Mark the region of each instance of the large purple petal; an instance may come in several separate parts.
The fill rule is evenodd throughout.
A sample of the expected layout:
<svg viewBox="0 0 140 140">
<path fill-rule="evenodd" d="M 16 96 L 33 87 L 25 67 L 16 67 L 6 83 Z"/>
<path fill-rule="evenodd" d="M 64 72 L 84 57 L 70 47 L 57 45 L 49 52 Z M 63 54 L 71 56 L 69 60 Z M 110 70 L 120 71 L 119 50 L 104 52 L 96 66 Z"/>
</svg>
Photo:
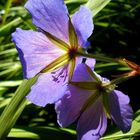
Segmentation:
<svg viewBox="0 0 140 140">
<path fill-rule="evenodd" d="M 128 96 L 123 94 L 121 91 L 115 90 L 108 96 L 109 98 L 109 103 L 111 115 L 112 118 L 117 125 L 124 133 L 129 131 L 131 127 L 132 118 L 133 112 L 131 106 L 129 104 L 129 98 Z"/>
<path fill-rule="evenodd" d="M 79 119 L 77 126 L 78 140 L 99 140 L 99 139 L 104 133 L 106 129 L 107 125 L 107 120 L 106 116 L 104 112 L 102 103 L 99 98 L 98 100 L 97 100 L 88 108 L 82 113 Z"/>
<path fill-rule="evenodd" d="M 33 103 L 39 106 L 45 106 L 46 104 L 50 104 L 54 103 L 60 99 L 64 94 L 66 90 L 67 86 L 67 81 L 68 67 L 66 66 L 63 67 L 58 69 L 52 72 L 50 72 L 42 74 L 41 75 L 36 83 L 32 86 L 31 91 L 27 96 L 27 99 L 31 101 Z"/>
<path fill-rule="evenodd" d="M 25 78 L 30 78 L 34 76 L 54 60 L 63 54 L 64 54 L 63 50 L 60 49 L 54 46 L 47 38 L 44 34 L 40 32 L 36 32 L 31 30 L 25 31 L 27 30 L 17 29 L 15 33 L 12 34 L 13 40 L 15 42 L 17 49 L 18 50 L 20 59 L 23 67 L 24 75 Z"/>
<path fill-rule="evenodd" d="M 87 99 L 91 94 L 91 92 L 87 91 L 84 90 L 74 86 L 70 85 L 69 84 L 67 92 L 65 94 L 62 99 L 55 104 L 55 108 L 57 113 L 57 118 L 58 122 L 61 127 L 66 127 L 72 123 L 78 118 L 80 114 L 80 109 L 81 111 L 82 107 Z"/>
<path fill-rule="evenodd" d="M 68 40 L 68 13 L 65 3 L 64 5 L 64 0 L 28 0 L 26 4 L 25 3 L 25 8 L 29 11 L 32 16 L 33 20 L 33 23 L 38 27 L 45 31 L 50 33 L 54 35 L 60 39 L 61 39 L 67 42 Z"/>
<path fill-rule="evenodd" d="M 79 41 L 79 45 L 82 47 L 87 47 L 88 42 L 87 41 L 87 40 L 92 33 L 93 31 L 94 26 L 93 25 L 92 14 L 90 10 L 83 6 L 81 6 L 79 11 L 78 11 L 74 14 L 72 18 L 72 22 L 75 28 L 76 32 L 78 36 Z"/>
</svg>

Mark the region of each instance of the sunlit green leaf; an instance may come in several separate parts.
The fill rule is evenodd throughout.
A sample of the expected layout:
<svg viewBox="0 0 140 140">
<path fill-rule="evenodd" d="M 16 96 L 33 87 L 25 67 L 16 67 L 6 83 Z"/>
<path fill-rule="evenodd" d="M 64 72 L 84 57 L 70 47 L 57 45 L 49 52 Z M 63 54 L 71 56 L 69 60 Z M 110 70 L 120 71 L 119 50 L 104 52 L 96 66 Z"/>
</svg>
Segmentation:
<svg viewBox="0 0 140 140">
<path fill-rule="evenodd" d="M 62 140 L 60 139 L 75 140 L 76 138 L 75 131 L 70 129 L 55 128 L 51 127 L 23 127 L 19 128 L 13 128 L 9 134 L 8 137 L 11 138 L 20 138 L 24 139 L 28 138 L 29 139 L 44 140 L 48 139 L 46 140 L 55 140 L 59 139 Z"/>
<path fill-rule="evenodd" d="M 123 134 L 121 131 L 117 130 L 113 133 L 109 133 L 111 134 L 105 136 L 102 138 L 100 139 L 103 140 L 113 140 L 111 139 L 116 140 L 125 140 L 126 138 L 126 140 L 134 138 L 135 134 L 140 130 L 140 110 L 139 110 L 135 113 L 134 118 L 134 119 L 132 123 L 132 127 L 130 131 L 127 133 Z"/>
<path fill-rule="evenodd" d="M 6 24 L 0 28 L 0 37 L 6 35 L 10 33 L 11 29 L 12 29 L 19 25 L 22 21 L 23 20 L 19 17 L 13 20 L 7 24 Z"/>
<path fill-rule="evenodd" d="M 111 0 L 89 0 L 86 5 L 92 12 L 93 16 L 94 16 L 104 8 Z"/>
<path fill-rule="evenodd" d="M 22 81 L 20 80 L 16 81 L 10 81 L 0 82 L 0 88 L 1 86 L 4 87 L 12 87 L 20 85 Z"/>
<path fill-rule="evenodd" d="M 35 77 L 29 80 L 24 80 L 22 84 L 20 85 L 11 101 L 5 109 L 0 117 L 0 139 L 5 139 L 7 135 L 15 123 L 21 113 L 26 105 L 27 100 L 25 99 L 27 98 L 25 98 L 29 91 L 32 85 L 33 84 L 34 84 L 38 77 L 38 76 Z"/>
</svg>

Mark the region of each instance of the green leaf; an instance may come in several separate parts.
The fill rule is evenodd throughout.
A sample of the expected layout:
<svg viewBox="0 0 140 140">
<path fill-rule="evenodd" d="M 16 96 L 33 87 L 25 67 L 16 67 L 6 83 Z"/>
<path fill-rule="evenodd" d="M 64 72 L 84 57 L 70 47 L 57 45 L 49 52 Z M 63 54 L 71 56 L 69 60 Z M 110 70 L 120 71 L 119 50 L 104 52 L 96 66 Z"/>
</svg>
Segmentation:
<svg viewBox="0 0 140 140">
<path fill-rule="evenodd" d="M 0 55 L 4 55 L 10 53 L 17 53 L 17 50 L 15 48 L 11 48 L 13 49 L 10 49 L 3 51 L 0 52 Z"/>
<path fill-rule="evenodd" d="M 77 3 L 82 4 L 87 2 L 89 0 L 65 0 L 65 3 L 68 4 L 73 4 Z"/>
<path fill-rule="evenodd" d="M 31 87 L 35 82 L 38 78 L 38 76 L 37 76 L 29 80 L 27 80 L 25 79 L 21 85 L 19 87 L 14 95 L 14 96 L 8 105 L 7 105 L 2 114 L 0 117 L 0 139 L 4 140 L 13 126 L 23 110 L 26 105 L 27 100 L 25 99 L 27 98 L 25 98 L 29 91 Z"/>
<path fill-rule="evenodd" d="M 92 11 L 93 17 L 105 7 L 111 0 L 89 0 L 86 4 L 87 7 Z"/>
<path fill-rule="evenodd" d="M 19 139 L 20 138 L 24 139 L 28 138 L 26 139 L 42 140 L 57 140 L 61 139 L 60 140 L 64 139 L 71 140 L 75 140 L 76 138 L 76 134 L 75 136 L 76 132 L 74 130 L 68 129 L 59 128 L 47 127 L 20 127 L 16 128 L 13 128 L 9 134 L 8 137 L 11 138 L 15 138 Z"/>
<path fill-rule="evenodd" d="M 132 123 L 132 127 L 130 131 L 127 133 L 123 133 L 117 129 L 118 130 L 113 133 L 108 134 L 100 139 L 103 140 L 129 140 L 130 138 L 130 140 L 135 137 L 138 132 L 140 129 L 140 110 L 139 110 L 135 113 L 134 118 L 134 119 Z"/>
<path fill-rule="evenodd" d="M 8 103 L 9 103 L 11 98 L 0 98 L 0 113 L 2 108 L 3 109 Z"/>
<path fill-rule="evenodd" d="M 4 13 L 2 20 L 3 18 L 2 22 L 2 25 L 4 25 L 9 12 L 10 6 L 11 8 L 12 0 L 8 0 L 6 4 L 5 11 L 5 15 Z"/>
<path fill-rule="evenodd" d="M 22 81 L 20 80 L 16 81 L 8 81 L 0 82 L 0 87 L 14 87 L 19 85 L 19 83 L 20 85 Z"/>
<path fill-rule="evenodd" d="M 23 20 L 19 17 L 13 20 L 7 24 L 1 27 L 0 30 L 0 37 L 6 35 L 10 33 L 12 29 L 13 31 L 14 27 L 15 29 L 17 25 L 18 26 L 22 21 Z"/>
<path fill-rule="evenodd" d="M 7 88 L 3 87 L 0 87 L 0 94 L 2 94 L 7 91 Z M 1 104 L 1 103 L 0 102 L 0 104 Z"/>
</svg>

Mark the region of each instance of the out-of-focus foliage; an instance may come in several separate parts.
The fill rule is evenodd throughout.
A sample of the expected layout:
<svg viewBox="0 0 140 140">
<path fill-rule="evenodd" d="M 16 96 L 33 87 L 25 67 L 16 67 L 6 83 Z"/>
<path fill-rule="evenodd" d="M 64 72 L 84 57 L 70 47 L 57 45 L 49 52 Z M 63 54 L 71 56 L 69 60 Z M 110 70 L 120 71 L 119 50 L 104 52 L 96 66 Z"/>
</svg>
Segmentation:
<svg viewBox="0 0 140 140">
<path fill-rule="evenodd" d="M 100 54 L 111 57 L 115 58 L 124 57 L 140 64 L 140 40 L 139 42 L 140 34 L 140 0 L 113 0 L 107 4 L 108 0 L 65 0 L 71 15 L 78 9 L 81 4 L 83 4 L 91 8 L 92 12 L 94 16 L 93 19 L 95 26 L 93 34 L 89 39 L 91 41 L 91 45 L 88 51 L 96 54 Z M 31 17 L 27 11 L 23 7 L 26 0 L 1 0 L 0 3 L 0 115 L 7 104 L 8 104 L 16 89 L 21 83 L 23 79 L 21 66 L 17 52 L 14 45 L 11 40 L 11 35 L 17 27 L 24 29 L 31 29 L 35 30 L 35 27 L 32 23 Z M 71 140 L 76 139 L 75 125 L 71 125 L 68 129 L 63 129 L 59 128 L 56 119 L 56 114 L 54 110 L 54 105 L 49 105 L 44 108 L 38 107 L 32 104 L 28 103 L 22 114 L 18 120 L 15 126 L 12 130 L 7 139 L 21 139 L 19 138 L 28 139 L 42 139 L 46 140 L 69 139 Z M 126 139 L 130 138 L 134 139 L 139 137 L 140 133 L 140 115 L 139 110 L 134 117 L 132 129 L 128 134 L 123 134 L 113 125 L 109 123 L 108 131 L 103 139 Z M 129 95 L 131 100 L 131 104 L 135 113 L 140 107 L 138 93 L 140 80 L 139 76 L 126 82 L 122 83 L 119 87 L 123 92 Z M 108 63 L 98 62 L 95 69 L 96 71 L 106 77 L 112 78 L 111 76 L 123 73 L 129 69 L 123 66 L 113 63 Z M 106 4 L 108 5 L 105 8 L 101 10 Z"/>
</svg>

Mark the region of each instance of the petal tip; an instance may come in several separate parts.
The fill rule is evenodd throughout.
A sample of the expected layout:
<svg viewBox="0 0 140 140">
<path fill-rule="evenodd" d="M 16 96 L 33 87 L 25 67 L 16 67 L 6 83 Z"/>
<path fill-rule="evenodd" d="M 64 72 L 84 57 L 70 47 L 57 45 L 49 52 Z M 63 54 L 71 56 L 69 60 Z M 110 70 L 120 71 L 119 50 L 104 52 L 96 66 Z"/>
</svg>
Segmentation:
<svg viewBox="0 0 140 140">
<path fill-rule="evenodd" d="M 26 98 L 27 100 L 34 104 L 38 106 L 45 107 L 47 105 L 42 102 L 40 102 L 35 99 L 31 97 L 29 96 L 31 95 L 27 95 Z"/>
</svg>

